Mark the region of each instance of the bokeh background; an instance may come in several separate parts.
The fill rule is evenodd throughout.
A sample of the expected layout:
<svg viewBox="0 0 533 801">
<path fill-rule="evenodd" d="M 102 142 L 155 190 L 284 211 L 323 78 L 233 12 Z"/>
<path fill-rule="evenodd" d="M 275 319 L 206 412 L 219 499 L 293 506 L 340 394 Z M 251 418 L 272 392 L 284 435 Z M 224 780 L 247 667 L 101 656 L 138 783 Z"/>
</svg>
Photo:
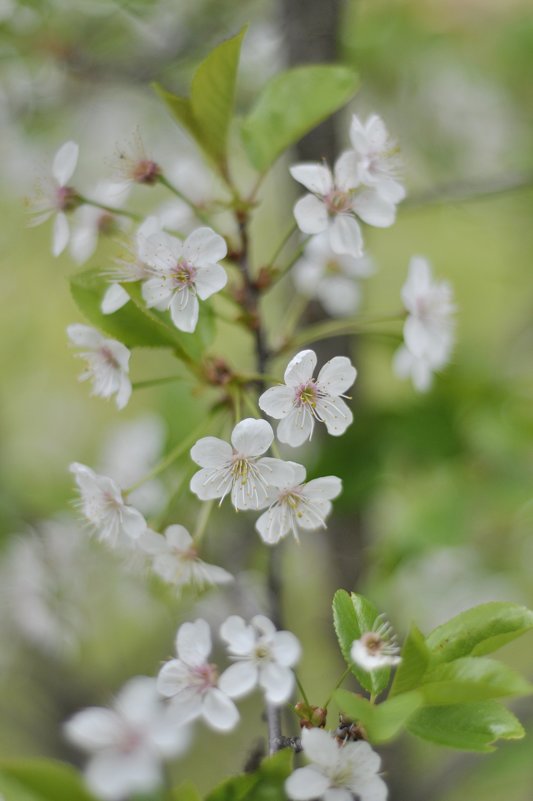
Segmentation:
<svg viewBox="0 0 533 801">
<path fill-rule="evenodd" d="M 345 489 L 327 531 L 284 546 L 285 620 L 305 646 L 301 678 L 312 700 L 322 703 L 343 669 L 331 628 L 330 598 L 339 586 L 368 594 L 390 617 L 401 636 L 413 619 L 425 631 L 469 605 L 498 598 L 533 605 L 532 399 L 533 91 L 533 7 L 530 0 L 209 0 L 34 0 L 1 0 L 0 9 L 1 340 L 0 563 L 0 753 L 11 756 L 46 755 L 79 761 L 61 737 L 61 721 L 81 706 L 105 702 L 132 674 L 152 674 L 170 653 L 177 624 L 200 613 L 215 623 L 231 612 L 250 614 L 266 605 L 261 574 L 266 556 L 253 529 L 253 519 L 222 510 L 210 519 L 206 556 L 239 575 L 235 588 L 194 601 L 130 571 L 89 537 L 75 515 L 68 463 L 80 460 L 120 477 L 132 462 L 141 475 L 203 416 L 210 397 L 183 382 L 138 392 L 121 415 L 77 382 L 80 365 L 66 345 L 65 325 L 82 319 L 70 295 L 67 278 L 77 268 L 67 254 L 55 261 L 50 254 L 50 225 L 28 230 L 23 199 L 62 141 L 80 142 L 79 184 L 89 188 L 109 173 L 109 156 L 137 125 L 153 157 L 185 180 L 190 193 L 206 191 L 196 155 L 148 86 L 154 80 L 184 93 L 195 64 L 217 43 L 247 23 L 237 105 L 246 108 L 269 76 L 291 63 L 337 59 L 359 69 L 363 86 L 348 112 L 378 112 L 401 143 L 410 198 L 390 230 L 367 229 L 366 241 L 378 271 L 363 287 L 365 312 L 396 312 L 410 255 L 427 255 L 437 275 L 453 282 L 458 309 L 458 341 L 453 363 L 423 397 L 391 374 L 394 336 L 365 337 L 336 346 L 350 349 L 360 372 L 354 397 L 356 422 L 341 440 L 315 440 L 304 455 L 309 473 L 341 475 Z M 525 701 L 514 707 L 530 732 L 522 742 L 503 745 L 491 756 L 460 755 L 407 737 L 383 750 L 392 801 L 530 801 L 533 791 L 533 704 Z M 175 778 L 193 778 L 204 791 L 241 766 L 264 726 L 257 697 L 243 703 L 244 723 L 230 739 L 200 731 L 190 756 L 175 766 Z M 266 258 L 288 224 L 297 191 L 281 161 L 264 188 L 264 204 L 254 228 L 256 265 Z M 346 115 L 340 114 L 293 156 L 326 156 L 346 145 Z M 221 323 L 213 351 L 229 356 L 238 367 L 252 367 L 249 342 L 237 340 L 235 330 Z M 174 371 L 168 356 L 147 351 L 134 355 L 133 378 L 140 381 Z M 502 657 L 533 679 L 532 636 L 502 650 Z M 198 510 L 186 490 L 173 493 L 172 520 L 192 527 Z M 188 465 L 168 471 L 144 501 L 156 506 L 186 475 Z M 290 284 L 289 278 L 268 309 L 275 330 Z M 142 186 L 133 193 L 132 205 L 144 213 L 155 203 Z M 91 263 L 106 265 L 117 247 L 104 242 Z M 235 171 L 249 180 L 237 155 Z"/>
</svg>

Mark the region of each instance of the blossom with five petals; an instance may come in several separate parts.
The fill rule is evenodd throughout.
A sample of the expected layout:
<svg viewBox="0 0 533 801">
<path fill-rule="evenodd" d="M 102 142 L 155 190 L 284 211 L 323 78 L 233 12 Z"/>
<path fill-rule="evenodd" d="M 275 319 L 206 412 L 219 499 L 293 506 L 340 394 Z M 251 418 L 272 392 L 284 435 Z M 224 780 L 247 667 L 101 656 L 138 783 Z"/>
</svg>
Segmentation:
<svg viewBox="0 0 533 801">
<path fill-rule="evenodd" d="M 378 115 L 373 114 L 363 123 L 356 115 L 352 116 L 349 135 L 353 150 L 346 151 L 342 157 L 345 161 L 345 167 L 350 170 L 350 164 L 360 184 L 370 188 L 374 188 L 383 199 L 393 204 L 400 202 L 405 196 L 405 188 L 397 181 L 400 165 L 397 144 L 390 138 L 383 122 Z"/>
<path fill-rule="evenodd" d="M 134 793 L 146 793 L 154 790 L 163 783 L 162 762 L 183 752 L 189 744 L 190 738 L 188 729 L 180 725 L 175 715 L 171 714 L 158 695 L 155 679 L 139 676 L 129 681 L 122 689 L 116 698 L 112 708 L 91 707 L 76 713 L 64 726 L 65 735 L 74 744 L 89 753 L 91 757 L 85 771 L 85 777 L 90 790 L 105 801 L 120 801 Z"/>
<path fill-rule="evenodd" d="M 112 547 L 123 545 L 131 546 L 131 542 L 137 540 L 146 528 L 146 522 L 143 516 L 137 509 L 125 503 L 120 489 L 114 481 L 106 476 L 98 475 L 91 468 L 79 463 L 71 463 L 70 470 L 74 476 L 80 492 L 81 508 L 84 515 L 97 532 L 100 540 L 105 541 Z"/>
<path fill-rule="evenodd" d="M 295 447 L 301 445 L 307 439 L 311 439 L 315 421 L 324 422 L 329 434 L 336 436 L 342 435 L 353 421 L 352 412 L 342 398 L 355 381 L 357 372 L 347 357 L 337 356 L 327 362 L 321 369 L 317 378 L 312 377 L 318 360 L 313 350 L 305 350 L 300 352 L 289 362 L 284 375 L 285 384 L 268 389 L 259 398 L 259 407 L 273 418 L 281 420 L 277 429 L 277 436 L 280 441 Z"/>
<path fill-rule="evenodd" d="M 81 324 L 73 324 L 67 327 L 67 335 L 73 344 L 84 349 L 78 356 L 87 362 L 87 368 L 79 377 L 79 381 L 92 380 L 92 394 L 107 399 L 114 395 L 118 410 L 124 408 L 128 402 L 132 391 L 131 382 L 129 378 L 129 361 L 131 354 L 128 348 L 116 340 L 106 338 L 92 327 Z"/>
<path fill-rule="evenodd" d="M 177 632 L 176 641 L 177 659 L 172 659 L 164 664 L 157 678 L 157 687 L 161 695 L 170 699 L 171 706 L 175 710 L 183 725 L 202 716 L 208 725 L 217 730 L 228 731 L 234 728 L 239 719 L 239 713 L 233 701 L 219 687 L 217 666 L 207 661 L 212 648 L 210 627 L 205 620 L 199 619 L 192 623 L 184 623 Z"/>
<path fill-rule="evenodd" d="M 353 642 L 350 653 L 353 662 L 368 671 L 397 665 L 401 662 L 400 651 L 395 635 L 389 622 L 378 616 L 371 629 L 362 633 L 361 637 Z"/>
<path fill-rule="evenodd" d="M 264 615 L 257 615 L 252 618 L 251 624 L 247 624 L 240 616 L 232 615 L 221 626 L 220 635 L 227 642 L 229 654 L 235 661 L 220 677 L 219 686 L 232 698 L 241 698 L 259 685 L 264 692 L 267 702 L 277 705 L 285 703 L 291 695 L 294 685 L 294 675 L 291 669 L 298 661 L 301 651 L 299 641 L 290 631 L 277 631 L 273 623 Z"/>
<path fill-rule="evenodd" d="M 202 227 L 195 230 L 183 241 L 163 232 L 153 234 L 147 239 L 145 259 L 150 268 L 151 277 L 143 284 L 142 293 L 147 306 L 170 310 L 173 323 L 180 330 L 191 333 L 196 329 L 199 312 L 199 298 L 203 301 L 226 286 L 227 275 L 224 269 L 218 262 L 227 255 L 227 246 L 225 240 L 208 227 Z"/>
<path fill-rule="evenodd" d="M 294 472 L 290 481 L 282 487 L 269 489 L 269 507 L 257 520 L 255 526 L 265 543 L 274 544 L 291 532 L 297 541 L 299 529 L 312 530 L 325 527 L 325 518 L 330 514 L 332 507 L 331 500 L 338 496 L 342 489 L 341 479 L 334 476 L 321 477 L 305 483 L 306 471 L 302 465 L 288 461 Z"/>
<path fill-rule="evenodd" d="M 285 791 L 292 801 L 305 801 L 322 798 L 326 801 L 353 801 L 354 796 L 360 801 L 385 801 L 387 797 L 387 787 L 378 773 L 381 763 L 380 758 L 366 741 L 347 742 L 340 745 L 332 735 L 323 729 L 316 728 L 308 729 L 303 728 L 302 733 L 302 743 L 304 754 L 312 763 L 294 771 L 285 782 Z"/>
<path fill-rule="evenodd" d="M 200 588 L 211 585 L 221 585 L 233 581 L 233 577 L 229 572 L 218 566 L 206 563 L 199 558 L 197 549 L 190 534 L 184 526 L 176 524 L 168 527 L 163 536 L 148 529 L 139 537 L 139 548 L 152 557 L 152 570 L 165 581 L 178 587 L 190 585 Z"/>
<path fill-rule="evenodd" d="M 191 490 L 202 500 L 223 499 L 229 492 L 235 509 L 260 509 L 267 502 L 269 486 L 283 486 L 290 478 L 293 469 L 283 460 L 262 456 L 270 447 L 274 438 L 272 427 L 264 420 L 246 418 L 236 425 L 231 436 L 231 445 L 223 440 L 211 436 L 200 439 L 191 450 L 191 457 L 202 469 L 193 476 L 190 483 Z"/>
</svg>

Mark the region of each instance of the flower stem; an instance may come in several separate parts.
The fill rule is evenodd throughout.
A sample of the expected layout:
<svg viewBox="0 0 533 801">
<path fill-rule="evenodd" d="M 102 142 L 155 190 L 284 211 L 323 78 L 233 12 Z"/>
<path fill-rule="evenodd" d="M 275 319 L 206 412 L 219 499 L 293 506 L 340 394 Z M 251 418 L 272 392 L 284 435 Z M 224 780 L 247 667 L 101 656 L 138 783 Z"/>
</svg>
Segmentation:
<svg viewBox="0 0 533 801">
<path fill-rule="evenodd" d="M 135 212 L 110 206 L 107 205 L 78 194 L 77 197 L 81 203 L 95 207 L 114 215 L 126 217 L 136 222 L 141 222 L 144 218 L 143 216 Z"/>
<path fill-rule="evenodd" d="M 345 334 L 364 333 L 367 326 L 390 322 L 402 321 L 405 317 L 405 312 L 395 314 L 381 317 L 354 318 L 321 322 L 304 329 L 290 339 L 278 350 L 276 355 L 280 355 L 286 351 L 313 342 Z"/>
<path fill-rule="evenodd" d="M 213 499 L 202 504 L 193 536 L 194 545 L 199 545 L 206 530 L 210 516 L 215 504 Z"/>
<path fill-rule="evenodd" d="M 170 383 L 177 381 L 185 380 L 184 376 L 178 375 L 171 376 L 163 377 L 159 378 L 149 379 L 142 381 L 132 382 L 132 389 L 142 389 Z"/>
<path fill-rule="evenodd" d="M 197 219 L 214 229 L 209 216 L 201 207 L 189 198 L 176 187 L 168 181 L 168 179 L 163 175 L 158 175 L 158 182 L 166 188 L 187 205 L 193 212 Z"/>
<path fill-rule="evenodd" d="M 295 673 L 295 677 L 296 683 L 301 694 L 304 702 L 309 708 L 310 704 L 307 695 L 299 678 L 297 674 Z"/>
<path fill-rule="evenodd" d="M 297 229 L 297 225 L 295 220 L 288 229 L 280 242 L 276 248 L 273 254 L 268 263 L 273 266 L 284 249 L 286 245 L 291 238 L 294 233 Z"/>
<path fill-rule="evenodd" d="M 334 688 L 330 694 L 326 702 L 323 706 L 324 709 L 327 709 L 333 697 L 334 692 L 342 685 L 344 681 L 351 672 L 351 668 L 347 667 L 339 679 Z"/>
</svg>

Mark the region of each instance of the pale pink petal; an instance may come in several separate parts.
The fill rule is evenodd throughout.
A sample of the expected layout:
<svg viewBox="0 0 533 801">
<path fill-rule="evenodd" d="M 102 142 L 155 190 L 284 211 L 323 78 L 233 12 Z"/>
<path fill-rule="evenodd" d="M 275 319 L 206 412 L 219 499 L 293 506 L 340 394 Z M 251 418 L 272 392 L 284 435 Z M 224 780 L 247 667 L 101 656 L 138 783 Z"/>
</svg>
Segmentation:
<svg viewBox="0 0 533 801">
<path fill-rule="evenodd" d="M 258 678 L 258 671 L 257 666 L 248 660 L 242 660 L 234 663 L 223 672 L 219 680 L 219 688 L 232 699 L 237 699 L 243 697 L 253 690 L 257 684 Z"/>
<path fill-rule="evenodd" d="M 257 519 L 255 523 L 255 527 L 264 542 L 270 545 L 276 544 L 281 539 L 287 535 L 291 530 L 289 517 L 286 513 L 284 505 L 277 504 L 272 506 Z"/>
<path fill-rule="evenodd" d="M 325 310 L 331 317 L 349 317 L 354 315 L 360 305 L 361 295 L 359 287 L 352 279 L 342 276 L 327 276 L 320 284 L 317 296 Z"/>
<path fill-rule="evenodd" d="M 330 514 L 332 509 L 332 505 L 330 501 L 317 499 L 313 499 L 312 505 L 300 505 L 298 512 L 298 525 L 300 528 L 312 531 L 321 528 L 325 528 L 325 520 Z"/>
<path fill-rule="evenodd" d="M 310 234 L 319 234 L 327 229 L 329 217 L 325 204 L 313 195 L 309 194 L 298 200 L 294 207 L 294 215 L 299 228 L 303 233 Z"/>
<path fill-rule="evenodd" d="M 260 397 L 258 402 L 261 409 L 270 416 L 276 419 L 280 419 L 286 416 L 292 408 L 294 399 L 294 390 L 289 387 L 284 385 L 280 385 L 271 388 L 265 391 Z"/>
<path fill-rule="evenodd" d="M 345 393 L 353 384 L 358 373 L 348 357 L 342 356 L 336 356 L 327 362 L 321 369 L 318 375 L 317 383 L 331 395 L 340 395 Z"/>
<path fill-rule="evenodd" d="M 70 237 L 70 252 L 74 260 L 79 264 L 83 264 L 92 256 L 96 249 L 98 242 L 98 227 L 90 225 L 84 225 L 74 229 Z"/>
<path fill-rule="evenodd" d="M 165 537 L 147 528 L 138 538 L 138 545 L 140 549 L 146 553 L 151 555 L 168 554 L 168 545 Z"/>
<path fill-rule="evenodd" d="M 79 147 L 74 141 L 68 141 L 61 146 L 55 155 L 52 167 L 52 174 L 54 178 L 60 186 L 65 186 L 72 176 L 77 164 L 79 152 Z"/>
<path fill-rule="evenodd" d="M 327 166 L 317 163 L 304 163 L 290 167 L 289 170 L 292 177 L 312 193 L 323 196 L 327 195 L 333 187 L 333 183 L 331 171 Z"/>
<path fill-rule="evenodd" d="M 341 213 L 336 215 L 333 221 L 329 227 L 329 237 L 332 250 L 337 254 L 347 254 L 357 258 L 363 256 L 363 241 L 360 227 L 356 219 L 350 214 Z"/>
<path fill-rule="evenodd" d="M 293 357 L 287 366 L 284 376 L 285 383 L 290 387 L 297 387 L 308 382 L 313 377 L 313 373 L 316 366 L 317 360 L 316 353 L 312 350 L 308 349 L 299 352 Z"/>
<path fill-rule="evenodd" d="M 240 455 L 251 457 L 258 456 L 266 452 L 272 443 L 274 436 L 272 428 L 268 422 L 264 420 L 250 418 L 246 418 L 238 423 L 233 430 L 231 437 L 231 441 L 234 448 Z"/>
<path fill-rule="evenodd" d="M 354 796 L 351 791 L 344 787 L 333 787 L 327 789 L 323 795 L 323 801 L 353 801 Z M 358 794 L 359 798 L 361 798 L 361 801 L 367 801 L 364 799 Z"/>
<path fill-rule="evenodd" d="M 85 772 L 85 776 L 88 786 L 97 796 L 105 801 L 121 801 L 134 792 L 148 792 L 155 789 L 161 783 L 161 775 L 159 765 L 159 761 L 153 753 L 137 749 L 133 752 L 128 754 L 114 753 L 104 753 L 96 755 L 89 763 Z"/>
</svg>

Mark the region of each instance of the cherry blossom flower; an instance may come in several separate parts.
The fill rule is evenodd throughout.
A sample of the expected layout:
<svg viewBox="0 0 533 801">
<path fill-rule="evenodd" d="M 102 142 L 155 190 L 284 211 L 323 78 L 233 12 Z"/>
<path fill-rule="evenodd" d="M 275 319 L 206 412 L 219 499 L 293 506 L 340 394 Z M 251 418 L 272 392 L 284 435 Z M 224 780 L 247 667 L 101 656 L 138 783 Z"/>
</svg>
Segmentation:
<svg viewBox="0 0 533 801">
<path fill-rule="evenodd" d="M 341 317 L 353 315 L 359 307 L 360 299 L 359 279 L 368 277 L 374 273 L 373 261 L 365 256 L 358 258 L 348 255 L 339 255 L 332 250 L 327 233 L 323 233 L 311 238 L 305 249 L 302 257 L 294 266 L 292 273 L 296 289 L 301 295 L 318 300 L 328 314 L 334 317 Z"/>
<path fill-rule="evenodd" d="M 281 487 L 289 480 L 293 470 L 287 463 L 279 459 L 262 456 L 270 447 L 274 437 L 272 428 L 267 421 L 248 418 L 238 422 L 231 435 L 231 444 L 214 437 L 206 437 L 199 440 L 191 450 L 191 457 L 202 469 L 193 476 L 190 483 L 191 490 L 202 500 L 223 499 L 229 492 L 235 509 L 241 510 L 261 508 L 267 502 L 269 486 Z"/>
<path fill-rule="evenodd" d="M 210 628 L 205 620 L 199 619 L 192 623 L 184 623 L 177 632 L 176 645 L 177 659 L 173 659 L 164 664 L 157 678 L 157 687 L 161 695 L 172 700 L 171 704 L 183 725 L 200 717 L 213 729 L 221 731 L 228 731 L 234 728 L 239 719 L 239 713 L 233 701 L 219 687 L 217 666 L 207 662 L 212 647 Z"/>
<path fill-rule="evenodd" d="M 382 616 L 378 616 L 371 629 L 363 633 L 361 637 L 353 642 L 350 653 L 352 661 L 365 670 L 370 671 L 399 664 L 402 660 L 399 655 L 400 649 L 391 626 Z"/>
<path fill-rule="evenodd" d="M 180 725 L 176 718 L 165 706 L 157 692 L 155 679 L 140 676 L 130 680 L 122 689 L 116 698 L 112 708 L 91 707 L 76 713 L 64 726 L 65 734 L 71 742 L 91 755 L 85 773 L 87 784 L 94 794 L 106 801 L 120 801 L 134 793 L 146 793 L 154 790 L 163 783 L 162 762 L 183 753 L 190 741 L 189 729 Z"/>
<path fill-rule="evenodd" d="M 72 257 L 78 264 L 82 264 L 90 258 L 95 252 L 100 235 L 110 235 L 123 228 L 126 221 L 124 218 L 98 207 L 98 205 L 82 204 L 75 213 L 69 247 Z M 120 209 L 127 197 L 129 187 L 109 182 L 100 182 L 91 194 L 95 202 Z"/>
<path fill-rule="evenodd" d="M 67 214 L 77 208 L 79 201 L 76 191 L 68 185 L 76 168 L 79 152 L 79 147 L 74 141 L 68 141 L 61 146 L 55 155 L 52 165 L 51 175 L 37 183 L 36 196 L 29 202 L 35 215 L 31 225 L 39 225 L 55 215 L 52 242 L 52 254 L 57 257 L 65 250 L 70 238 L 70 232 Z"/>
<path fill-rule="evenodd" d="M 120 489 L 116 483 L 109 477 L 97 474 L 91 468 L 79 463 L 71 463 L 70 470 L 74 476 L 80 492 L 81 508 L 84 516 L 96 531 L 100 540 L 107 542 L 111 547 L 130 546 L 131 542 L 137 540 L 146 528 L 146 522 L 142 514 L 132 506 L 125 503 Z"/>
<path fill-rule="evenodd" d="M 342 489 L 342 481 L 334 476 L 321 477 L 305 483 L 306 471 L 302 465 L 292 462 L 288 462 L 294 471 L 290 481 L 282 487 L 269 489 L 268 497 L 269 507 L 257 520 L 255 526 L 265 543 L 274 544 L 291 532 L 297 541 L 299 529 L 312 530 L 325 527 L 325 518 L 330 514 L 332 507 L 331 500 L 339 495 Z"/>
<path fill-rule="evenodd" d="M 235 661 L 220 677 L 219 686 L 232 698 L 239 698 L 247 694 L 257 686 L 261 687 L 268 702 L 275 705 L 283 704 L 290 698 L 294 685 L 294 675 L 291 669 L 298 661 L 301 651 L 299 641 L 290 631 L 277 631 L 273 623 L 263 615 L 257 615 L 252 618 L 251 624 L 247 624 L 240 616 L 232 615 L 221 626 L 220 635 L 227 642 L 229 654 Z"/>
<path fill-rule="evenodd" d="M 404 188 L 397 179 L 400 169 L 400 163 L 397 144 L 390 138 L 383 122 L 378 115 L 373 114 L 363 124 L 357 116 L 353 114 L 350 129 L 350 138 L 353 150 L 346 151 L 341 157 L 344 161 L 345 168 L 353 170 L 360 184 L 370 188 L 374 188 L 383 199 L 393 204 L 399 203 L 405 196 Z"/>
<path fill-rule="evenodd" d="M 427 391 L 431 386 L 433 372 L 442 368 L 448 363 L 454 343 L 454 324 L 453 315 L 455 311 L 450 284 L 443 281 L 437 282 L 433 281 L 429 262 L 421 257 L 414 257 L 410 260 L 408 278 L 402 289 L 402 299 L 409 314 L 404 325 L 404 344 L 395 355 L 393 365 L 395 371 L 399 377 L 411 377 L 415 388 L 421 391 Z"/>
<path fill-rule="evenodd" d="M 180 330 L 191 333 L 195 330 L 199 313 L 199 298 L 205 300 L 213 294 L 219 291 L 226 285 L 227 277 L 225 270 L 218 262 L 227 255 L 227 247 L 224 239 L 209 228 L 201 227 L 192 232 L 184 242 L 163 232 L 149 236 L 147 243 L 146 262 L 150 266 L 151 278 L 143 284 L 143 297 L 148 307 L 156 307 L 160 309 L 169 309 L 174 325 Z"/>
<path fill-rule="evenodd" d="M 127 184 L 137 183 L 148 185 L 154 185 L 159 179 L 161 172 L 160 166 L 147 155 L 139 130 L 135 129 L 127 143 L 117 147 L 114 157 L 111 161 L 111 168 L 117 182 Z"/>
<path fill-rule="evenodd" d="M 339 746 L 336 739 L 328 732 L 320 728 L 304 729 L 302 731 L 302 743 L 304 754 L 312 763 L 294 771 L 285 782 L 285 790 L 290 799 L 297 801 L 322 798 L 326 801 L 353 801 L 354 797 L 361 801 L 385 801 L 387 797 L 387 787 L 378 773 L 381 762 L 380 758 L 366 741 L 347 742 Z"/>
<path fill-rule="evenodd" d="M 148 529 L 142 534 L 139 540 L 139 547 L 152 557 L 152 570 L 168 583 L 180 588 L 184 586 L 191 585 L 201 589 L 206 586 L 224 584 L 233 581 L 233 576 L 221 567 L 209 564 L 201 560 L 198 555 L 198 551 L 189 532 L 181 525 L 171 525 L 166 530 L 163 536 Z"/>
<path fill-rule="evenodd" d="M 92 380 L 92 394 L 107 399 L 116 394 L 115 401 L 118 409 L 123 409 L 128 402 L 132 392 L 132 388 L 129 376 L 129 361 L 131 354 L 128 348 L 116 340 L 106 338 L 92 327 L 80 324 L 73 324 L 67 327 L 67 334 L 73 344 L 85 349 L 78 355 L 87 362 L 87 368 L 79 377 L 79 381 Z"/>
<path fill-rule="evenodd" d="M 277 436 L 280 442 L 296 447 L 312 437 L 315 421 L 324 422 L 329 434 L 336 436 L 342 435 L 353 421 L 352 412 L 343 400 L 344 394 L 354 382 L 357 374 L 356 370 L 347 357 L 339 356 L 333 358 L 322 367 L 316 380 L 313 376 L 317 361 L 316 353 L 310 349 L 299 352 L 289 363 L 284 374 L 285 384 L 268 389 L 259 397 L 259 407 L 270 416 L 281 421 L 277 429 Z"/>
</svg>

